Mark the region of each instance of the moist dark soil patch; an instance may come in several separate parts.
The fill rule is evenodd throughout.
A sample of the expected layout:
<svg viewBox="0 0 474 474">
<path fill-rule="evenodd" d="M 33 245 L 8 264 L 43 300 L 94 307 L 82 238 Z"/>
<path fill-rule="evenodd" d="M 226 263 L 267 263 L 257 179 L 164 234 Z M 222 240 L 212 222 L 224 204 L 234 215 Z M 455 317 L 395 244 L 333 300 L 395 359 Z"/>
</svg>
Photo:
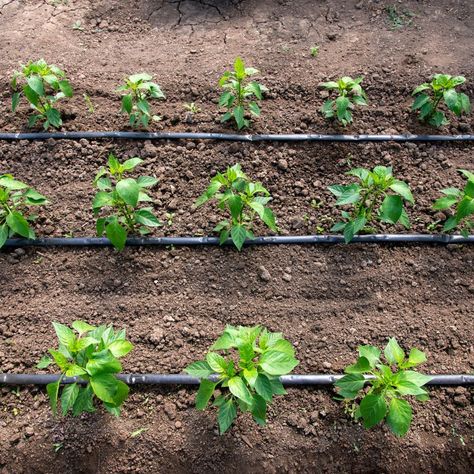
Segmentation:
<svg viewBox="0 0 474 474">
<path fill-rule="evenodd" d="M 15 116 L 10 111 L 9 78 L 20 62 L 43 57 L 65 69 L 75 89 L 75 98 L 61 103 L 65 130 L 99 130 L 126 129 L 126 117 L 119 114 L 119 98 L 112 92 L 126 75 L 145 70 L 155 74 L 168 99 L 153 106 L 163 118 L 152 130 L 231 131 L 219 122 L 217 80 L 238 54 L 261 71 L 261 81 L 271 89 L 251 132 L 400 133 L 472 133 L 474 122 L 471 114 L 438 131 L 421 125 L 410 111 L 412 89 L 435 73 L 464 74 L 469 82 L 461 89 L 473 97 L 473 3 L 467 0 L 406 1 L 396 7 L 414 13 L 412 24 L 393 30 L 384 8 L 391 2 L 348 0 L 344 2 L 280 1 L 87 1 L 0 0 L 0 130 L 22 131 L 29 113 L 24 104 Z M 229 248 L 127 249 L 121 255 L 110 249 L 19 249 L 0 252 L 0 372 L 39 372 L 34 365 L 55 342 L 51 322 L 71 323 L 75 318 L 124 326 L 136 348 L 124 361 L 124 371 L 177 373 L 202 354 L 227 324 L 261 324 L 284 333 L 297 346 L 300 373 L 338 372 L 355 359 L 358 344 L 383 345 L 389 336 L 396 336 L 404 347 L 416 346 L 427 352 L 426 373 L 472 373 L 474 369 L 474 327 L 472 316 L 474 248 L 467 246 L 340 246 L 331 247 L 291 246 L 246 249 L 241 255 Z M 43 388 L 2 387 L 0 393 L 0 473 L 205 472 L 401 472 L 472 472 L 474 465 L 473 389 L 433 388 L 430 402 L 415 405 L 412 431 L 400 441 L 383 426 L 367 431 L 347 418 L 331 389 L 291 389 L 271 407 L 268 427 L 258 429 L 248 417 L 241 417 L 226 437 L 217 436 L 215 413 L 194 411 L 194 388 L 134 388 L 119 420 L 100 412 L 77 419 L 53 420 Z M 112 150 L 120 157 L 139 156 L 146 160 L 136 172 L 156 175 L 160 181 L 152 193 L 161 219 L 172 212 L 171 225 L 158 229 L 156 235 L 210 234 L 219 216 L 210 205 L 194 211 L 190 207 L 215 172 L 239 161 L 251 178 L 260 180 L 271 191 L 282 234 L 325 233 L 339 213 L 326 186 L 347 181 L 343 173 L 353 166 L 392 165 L 396 176 L 409 182 L 418 203 L 409 212 L 415 232 L 426 232 L 429 224 L 444 217 L 430 209 L 441 188 L 463 185 L 456 168 L 472 168 L 473 145 L 322 144 L 240 144 L 197 142 L 83 142 L 1 143 L 0 173 L 11 172 L 52 199 L 36 226 L 38 235 L 93 235 L 94 224 L 90 209 L 93 176 Z M 318 88 L 319 81 L 363 74 L 370 107 L 356 110 L 354 124 L 344 129 L 323 120 L 318 110 L 325 98 Z M 189 120 L 181 104 L 195 101 L 202 110 Z M 90 115 L 82 94 L 89 94 L 96 110 Z M 309 48 L 320 45 L 318 58 L 310 57 Z M 136 438 L 130 435 L 141 427 L 149 429 Z M 79 20 L 83 31 L 71 28 Z"/>
</svg>

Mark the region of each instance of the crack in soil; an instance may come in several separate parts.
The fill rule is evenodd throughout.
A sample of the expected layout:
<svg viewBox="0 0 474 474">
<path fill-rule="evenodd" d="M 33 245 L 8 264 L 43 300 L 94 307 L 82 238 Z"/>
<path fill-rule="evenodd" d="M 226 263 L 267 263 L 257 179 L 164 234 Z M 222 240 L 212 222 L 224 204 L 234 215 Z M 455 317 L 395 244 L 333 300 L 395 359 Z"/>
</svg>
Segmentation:
<svg viewBox="0 0 474 474">
<path fill-rule="evenodd" d="M 0 14 L 2 13 L 1 10 L 3 10 L 3 8 L 13 3 L 16 0 L 10 0 L 8 1 L 2 5 L 0 7 Z"/>
</svg>

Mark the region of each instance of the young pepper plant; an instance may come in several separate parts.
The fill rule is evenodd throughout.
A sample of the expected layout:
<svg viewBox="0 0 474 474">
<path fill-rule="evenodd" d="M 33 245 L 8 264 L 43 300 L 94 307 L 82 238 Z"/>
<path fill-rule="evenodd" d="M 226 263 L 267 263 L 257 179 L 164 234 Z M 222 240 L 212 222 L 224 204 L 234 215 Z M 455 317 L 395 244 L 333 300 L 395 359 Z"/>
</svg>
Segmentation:
<svg viewBox="0 0 474 474">
<path fill-rule="evenodd" d="M 263 92 L 269 91 L 265 86 L 255 81 L 248 82 L 248 78 L 259 73 L 257 69 L 246 66 L 239 56 L 234 63 L 234 71 L 225 71 L 219 82 L 219 86 L 225 90 L 220 97 L 219 102 L 219 106 L 227 108 L 227 112 L 221 117 L 221 122 L 226 122 L 233 117 L 239 130 L 250 125 L 250 121 L 245 117 L 247 106 L 250 114 L 259 118 L 261 111 L 256 101 L 263 99 Z"/>
<path fill-rule="evenodd" d="M 60 112 L 55 107 L 56 102 L 65 97 L 69 98 L 73 96 L 73 90 L 63 71 L 54 65 L 49 65 L 42 59 L 35 62 L 30 61 L 26 65 L 22 65 L 22 70 L 14 72 L 11 82 L 11 86 L 14 92 L 12 98 L 12 111 L 15 112 L 22 96 L 24 96 L 35 113 L 29 118 L 28 125 L 32 128 L 38 120 L 43 121 L 43 126 L 46 131 L 51 126 L 58 128 L 62 126 L 62 121 Z"/>
<path fill-rule="evenodd" d="M 457 92 L 456 87 L 466 82 L 466 79 L 461 76 L 453 76 L 442 74 L 436 74 L 430 83 L 424 83 L 415 88 L 412 95 L 416 97 L 411 109 L 415 111 L 419 110 L 419 119 L 432 125 L 438 127 L 449 124 L 449 121 L 443 111 L 439 110 L 439 106 L 443 101 L 449 110 L 459 117 L 464 113 L 468 114 L 471 110 L 470 100 L 466 94 Z"/>
<path fill-rule="evenodd" d="M 350 242 L 356 234 L 377 220 L 385 223 L 394 224 L 400 223 L 407 228 L 410 226 L 408 216 L 404 208 L 404 200 L 414 205 L 414 200 L 409 187 L 404 181 L 397 180 L 393 175 L 391 167 L 377 166 L 371 171 L 364 168 L 355 168 L 345 174 L 359 178 L 360 182 L 347 185 L 334 185 L 327 187 L 337 198 L 336 205 L 353 205 L 353 212 L 342 211 L 343 221 L 336 223 L 331 230 L 335 232 L 339 231 L 343 232 L 346 243 Z"/>
<path fill-rule="evenodd" d="M 152 201 L 151 197 L 145 192 L 146 188 L 150 188 L 158 182 L 156 178 L 148 176 L 142 176 L 137 179 L 129 178 L 124 178 L 124 174 L 131 171 L 144 161 L 138 158 L 133 158 L 121 163 L 112 153 L 108 160 L 108 168 L 101 167 L 94 180 L 94 184 L 99 190 L 95 196 L 92 207 L 95 217 L 104 209 L 109 209 L 108 216 L 97 218 L 96 225 L 97 236 L 102 236 L 104 232 L 115 248 L 120 251 L 124 248 L 128 234 L 136 234 L 145 235 L 150 233 L 150 227 L 157 227 L 162 225 L 153 213 L 152 207 L 139 208 L 139 203 Z"/>
<path fill-rule="evenodd" d="M 352 111 L 355 105 L 367 106 L 367 95 L 360 85 L 363 79 L 361 76 L 355 79 L 345 76 L 338 80 L 337 82 L 333 81 L 321 83 L 320 86 L 328 90 L 335 90 L 338 94 L 337 99 L 330 99 L 326 100 L 321 109 L 325 118 L 336 118 L 344 127 L 353 121 L 352 115 Z"/>
<path fill-rule="evenodd" d="M 0 175 L 0 249 L 5 244 L 6 240 L 16 234 L 22 237 L 33 239 L 35 238 L 35 234 L 29 222 L 36 220 L 36 215 L 28 215 L 28 207 L 44 205 L 48 203 L 47 198 L 26 184 L 17 180 L 10 174 Z"/>
<path fill-rule="evenodd" d="M 467 182 L 463 190 L 454 187 L 443 189 L 441 192 L 445 195 L 434 202 L 433 209 L 438 210 L 444 210 L 454 208 L 454 214 L 445 221 L 443 229 L 446 232 L 459 228 L 462 235 L 467 237 L 472 229 L 474 229 L 474 174 L 466 170 L 458 170 L 467 178 Z"/>
<path fill-rule="evenodd" d="M 221 434 L 225 433 L 233 423 L 239 409 L 243 412 L 250 412 L 258 425 L 265 425 L 267 407 L 272 401 L 274 396 L 287 394 L 278 376 L 290 373 L 300 362 L 295 358 L 295 351 L 290 342 L 283 338 L 282 333 L 272 333 L 259 326 L 253 327 L 235 327 L 228 325 L 223 333 L 211 347 L 204 360 L 194 362 L 185 369 L 188 374 L 198 377 L 201 381 L 196 398 L 196 408 L 204 411 L 213 397 L 212 405 L 218 407 L 218 413 L 217 417 Z M 233 358 L 232 349 L 237 350 L 237 355 Z M 218 351 L 223 351 L 223 355 L 219 355 Z M 211 374 L 217 374 L 212 379 Z"/>
<path fill-rule="evenodd" d="M 219 173 L 211 179 L 210 186 L 194 203 L 194 207 L 199 207 L 213 198 L 217 199 L 219 209 L 230 212 L 230 219 L 221 221 L 213 230 L 220 233 L 220 244 L 224 244 L 230 236 L 236 248 L 240 251 L 246 239 L 254 239 L 253 226 L 256 215 L 274 232 L 278 232 L 274 215 L 272 211 L 267 205 L 271 199 L 270 192 L 259 182 L 250 182 L 248 177 L 242 172 L 240 163 L 228 168 L 225 173 Z"/>
<path fill-rule="evenodd" d="M 403 436 L 408 432 L 412 418 L 412 410 L 410 404 L 402 397 L 409 396 L 415 396 L 417 400 L 424 401 L 428 399 L 428 392 L 422 387 L 433 378 L 409 369 L 417 366 L 426 361 L 426 355 L 415 347 L 410 350 L 408 357 L 394 338 L 390 338 L 384 350 L 386 365 L 381 360 L 381 351 L 376 347 L 368 345 L 358 347 L 359 357 L 356 363 L 346 367 L 344 376 L 335 383 L 340 398 L 346 402 L 346 409 L 356 420 L 361 418 L 365 428 L 370 429 L 385 419 L 392 432 L 398 436 Z M 367 381 L 364 375 L 373 376 Z M 364 388 L 366 384 L 370 387 L 366 392 Z M 360 402 L 355 401 L 360 398 Z"/>
<path fill-rule="evenodd" d="M 72 411 L 73 417 L 85 412 L 95 412 L 94 397 L 102 401 L 106 409 L 115 416 L 120 416 L 120 408 L 129 393 L 129 388 L 125 383 L 117 379 L 115 374 L 121 372 L 122 368 L 119 359 L 127 354 L 133 349 L 133 345 L 126 339 L 126 330 L 114 331 L 112 326 L 103 325 L 96 327 L 82 321 L 74 321 L 71 328 L 56 322 L 52 322 L 59 341 L 58 350 L 50 349 L 49 352 L 52 357 L 44 356 L 36 367 L 44 369 L 54 362 L 62 372 L 58 381 L 47 385 L 47 391 L 50 401 L 53 414 L 56 415 L 59 407 L 63 416 Z M 59 395 L 62 378 L 77 376 L 86 382 L 85 387 L 77 383 L 67 384 Z"/>
<path fill-rule="evenodd" d="M 125 79 L 125 84 L 121 85 L 116 91 L 126 93 L 122 97 L 122 106 L 121 111 L 129 115 L 129 121 L 131 126 L 138 126 L 141 124 L 147 129 L 150 119 L 154 121 L 158 121 L 162 119 L 157 115 L 152 115 L 149 101 L 152 99 L 166 99 L 159 85 L 151 81 L 153 77 L 145 73 L 132 75 Z"/>
</svg>

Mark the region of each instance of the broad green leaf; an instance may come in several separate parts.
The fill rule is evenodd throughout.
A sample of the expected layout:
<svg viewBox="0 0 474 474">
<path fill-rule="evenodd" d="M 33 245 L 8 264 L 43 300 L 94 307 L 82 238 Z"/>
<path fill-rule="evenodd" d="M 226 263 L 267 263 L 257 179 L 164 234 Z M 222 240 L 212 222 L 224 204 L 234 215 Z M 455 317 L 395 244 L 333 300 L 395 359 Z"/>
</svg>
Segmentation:
<svg viewBox="0 0 474 474">
<path fill-rule="evenodd" d="M 358 351 L 360 356 L 366 358 L 369 362 L 371 367 L 374 368 L 377 363 L 379 363 L 381 352 L 379 348 L 372 346 L 368 345 L 358 346 Z"/>
<path fill-rule="evenodd" d="M 224 350 L 229 349 L 233 347 L 236 347 L 236 342 L 233 336 L 226 331 L 214 342 L 210 349 L 213 350 Z"/>
<path fill-rule="evenodd" d="M 134 213 L 137 222 L 143 225 L 150 227 L 156 227 L 161 226 L 161 223 L 152 212 L 147 209 L 140 209 Z"/>
<path fill-rule="evenodd" d="M 60 113 L 57 109 L 53 108 L 51 108 L 46 110 L 46 116 L 49 123 L 56 128 L 59 128 L 62 124 Z"/>
<path fill-rule="evenodd" d="M 409 356 L 407 362 L 410 367 L 412 367 L 420 364 L 426 362 L 426 357 L 425 353 L 421 351 L 416 348 L 412 348 L 410 351 Z"/>
<path fill-rule="evenodd" d="M 395 180 L 390 186 L 391 189 L 401 196 L 406 200 L 413 204 L 414 204 L 414 200 L 413 196 L 409 187 L 405 182 L 397 180 Z"/>
<path fill-rule="evenodd" d="M 95 410 L 93 403 L 93 392 L 91 386 L 87 385 L 86 387 L 80 387 L 78 395 L 73 406 L 72 412 L 73 416 L 77 416 L 85 412 L 93 413 Z"/>
<path fill-rule="evenodd" d="M 251 412 L 254 419 L 256 423 L 262 426 L 266 424 L 266 416 L 267 404 L 265 399 L 261 396 L 255 394 L 251 408 Z"/>
<path fill-rule="evenodd" d="M 60 343 L 68 348 L 68 349 L 74 347 L 74 345 L 76 338 L 73 331 L 68 327 L 60 323 L 52 322 L 53 326 L 57 336 Z"/>
<path fill-rule="evenodd" d="M 380 208 L 380 218 L 383 222 L 387 222 L 392 224 L 396 224 L 400 218 L 403 210 L 403 202 L 401 197 L 397 195 L 387 195 L 384 199 Z"/>
<path fill-rule="evenodd" d="M 424 386 L 427 383 L 433 378 L 415 371 L 405 370 L 397 374 L 396 382 L 405 381 L 410 382 L 420 387 Z"/>
<path fill-rule="evenodd" d="M 223 434 L 229 429 L 237 415 L 237 411 L 236 406 L 232 399 L 230 399 L 220 405 L 218 413 L 218 421 L 220 430 L 220 434 Z"/>
<path fill-rule="evenodd" d="M 133 107 L 133 99 L 131 94 L 127 94 L 122 97 L 122 111 L 127 112 L 125 113 L 131 114 Z"/>
<path fill-rule="evenodd" d="M 105 228 L 106 233 L 107 237 L 116 249 L 120 251 L 125 247 L 127 236 L 127 231 L 123 226 L 118 223 L 117 219 L 116 219 L 107 224 Z"/>
<path fill-rule="evenodd" d="M 71 97 L 73 96 L 73 92 L 72 88 L 70 84 L 67 80 L 62 80 L 58 83 L 61 91 L 65 96 L 70 98 Z"/>
<path fill-rule="evenodd" d="M 361 374 L 349 374 L 344 376 L 333 384 L 339 388 L 339 393 L 345 398 L 351 399 L 355 398 L 360 390 L 364 387 L 365 383 L 365 377 Z"/>
<path fill-rule="evenodd" d="M 31 236 L 31 230 L 29 225 L 26 219 L 17 211 L 13 211 L 7 215 L 6 219 L 6 223 L 10 228 L 13 232 L 23 237 L 28 238 Z"/>
<path fill-rule="evenodd" d="M 404 351 L 399 345 L 395 338 L 390 338 L 384 350 L 384 354 L 387 360 L 391 364 L 399 364 L 403 362 L 405 355 Z"/>
<path fill-rule="evenodd" d="M 210 376 L 213 372 L 211 368 L 207 362 L 205 361 L 197 361 L 187 366 L 184 370 L 187 373 L 195 377 L 202 378 L 206 378 Z"/>
<path fill-rule="evenodd" d="M 43 355 L 40 360 L 36 366 L 39 369 L 44 369 L 48 367 L 53 361 L 51 358 L 45 355 Z"/>
<path fill-rule="evenodd" d="M 387 412 L 387 406 L 385 401 L 382 395 L 378 395 L 368 394 L 362 400 L 360 404 L 360 410 L 362 418 L 364 423 L 364 427 L 368 429 L 376 425 L 383 420 Z"/>
<path fill-rule="evenodd" d="M 239 251 L 241 250 L 245 242 L 247 236 L 247 232 L 244 226 L 240 225 L 236 225 L 232 227 L 231 232 L 231 237 L 234 244 Z"/>
<path fill-rule="evenodd" d="M 28 185 L 20 181 L 14 179 L 12 176 L 8 175 L 2 175 L 4 176 L 0 176 L 0 186 L 6 187 L 7 189 L 14 190 L 20 190 L 27 189 Z"/>
<path fill-rule="evenodd" d="M 293 357 L 287 354 L 278 351 L 270 350 L 263 354 L 260 360 L 259 364 L 263 370 L 267 373 L 271 375 L 282 375 L 287 374 L 293 370 L 297 366 L 299 362 Z"/>
<path fill-rule="evenodd" d="M 421 94 L 417 96 L 412 105 L 412 110 L 417 110 L 430 101 L 430 97 L 426 94 Z"/>
<path fill-rule="evenodd" d="M 40 96 L 44 96 L 45 92 L 43 83 L 42 79 L 38 76 L 33 76 L 27 77 L 27 82 L 29 87 L 37 94 Z"/>
<path fill-rule="evenodd" d="M 90 376 L 94 376 L 105 373 L 111 374 L 121 372 L 122 368 L 120 363 L 107 348 L 101 351 L 94 353 L 89 359 L 86 365 L 86 369 Z"/>
<path fill-rule="evenodd" d="M 116 340 L 109 345 L 108 348 L 114 357 L 119 358 L 124 356 L 128 354 L 133 348 L 133 344 L 128 341 L 122 340 Z"/>
<path fill-rule="evenodd" d="M 217 383 L 214 383 L 206 379 L 202 379 L 200 384 L 198 392 L 196 396 L 195 407 L 199 410 L 203 410 L 207 407 L 208 403 L 212 396 L 217 385 Z"/>
<path fill-rule="evenodd" d="M 423 395 L 427 392 L 426 391 L 415 384 L 411 382 L 405 381 L 400 381 L 400 380 L 396 382 L 396 386 L 398 391 L 401 395 L 411 395 L 416 396 Z"/>
<path fill-rule="evenodd" d="M 136 166 L 140 165 L 143 161 L 142 159 L 136 157 L 126 160 L 122 165 L 123 169 L 126 170 L 133 170 Z"/>
<path fill-rule="evenodd" d="M 102 373 L 92 377 L 91 376 L 90 383 L 93 391 L 96 396 L 101 400 L 105 402 L 115 404 L 114 400 L 118 390 L 118 381 L 112 374 L 108 373 Z"/>
<path fill-rule="evenodd" d="M 47 389 L 47 393 L 49 397 L 52 410 L 54 416 L 56 416 L 57 412 L 57 402 L 58 398 L 59 388 L 62 378 L 62 375 L 56 382 L 48 384 L 46 388 Z"/>
<path fill-rule="evenodd" d="M 453 205 L 457 203 L 457 197 L 453 196 L 446 196 L 438 199 L 437 199 L 433 205 L 433 209 L 436 210 L 442 210 L 450 208 Z"/>
<path fill-rule="evenodd" d="M 244 113 L 244 107 L 242 106 L 238 106 L 234 108 L 233 113 L 236 122 L 239 130 L 241 129 L 245 126 Z"/>
<path fill-rule="evenodd" d="M 62 372 L 65 372 L 69 366 L 69 362 L 67 357 L 62 352 L 54 350 L 55 349 L 49 349 L 49 353 L 53 356 L 54 361 L 58 366 Z"/>
<path fill-rule="evenodd" d="M 9 230 L 5 222 L 4 224 L 0 225 L 0 249 L 2 248 L 8 238 L 9 232 Z"/>
<path fill-rule="evenodd" d="M 224 373 L 227 367 L 227 363 L 225 359 L 220 355 L 214 352 L 209 352 L 206 356 L 206 360 L 208 364 L 212 370 L 218 373 Z"/>
<path fill-rule="evenodd" d="M 131 178 L 127 178 L 119 181 L 116 186 L 116 190 L 118 194 L 124 201 L 124 202 L 133 207 L 137 206 L 140 188 L 136 180 Z"/>
<path fill-rule="evenodd" d="M 15 112 L 20 100 L 20 93 L 17 92 L 12 95 L 11 108 L 13 112 Z"/>
<path fill-rule="evenodd" d="M 271 402 L 273 393 L 271 382 L 267 376 L 263 374 L 258 374 L 255 383 L 255 390 L 262 398 L 268 402 Z"/>
<path fill-rule="evenodd" d="M 372 367 L 369 361 L 366 357 L 362 356 L 363 357 L 359 357 L 359 358 L 355 364 L 350 365 L 345 368 L 345 372 L 349 374 L 355 374 L 368 372 L 370 371 Z"/>
<path fill-rule="evenodd" d="M 79 387 L 77 383 L 72 383 L 74 384 L 67 385 L 63 388 L 61 396 L 61 403 L 62 413 L 64 417 L 67 413 L 73 406 L 76 400 L 79 393 Z"/>
<path fill-rule="evenodd" d="M 232 394 L 236 397 L 241 400 L 248 405 L 251 405 L 253 400 L 252 396 L 244 381 L 238 376 L 236 376 L 229 379 L 228 384 L 229 389 Z"/>
<path fill-rule="evenodd" d="M 79 334 L 81 336 L 85 333 L 93 330 L 97 328 L 83 321 L 74 321 L 72 324 L 72 328 L 76 330 Z"/>
<path fill-rule="evenodd" d="M 76 364 L 72 364 L 70 365 L 69 365 L 65 373 L 66 377 L 72 377 L 85 375 L 87 374 L 86 370 Z"/>
<path fill-rule="evenodd" d="M 287 393 L 282 383 L 279 378 L 274 378 L 270 379 L 271 383 L 273 395 L 284 395 Z"/>
<path fill-rule="evenodd" d="M 151 187 L 158 183 L 158 179 L 154 178 L 156 177 L 146 176 L 140 176 L 137 181 L 138 185 L 143 188 L 144 187 Z"/>
<path fill-rule="evenodd" d="M 408 431 L 411 423 L 412 417 L 412 410 L 408 402 L 404 400 L 396 398 L 392 398 L 389 405 L 389 410 L 387 418 L 387 423 L 393 433 L 398 436 L 404 436 Z"/>
</svg>

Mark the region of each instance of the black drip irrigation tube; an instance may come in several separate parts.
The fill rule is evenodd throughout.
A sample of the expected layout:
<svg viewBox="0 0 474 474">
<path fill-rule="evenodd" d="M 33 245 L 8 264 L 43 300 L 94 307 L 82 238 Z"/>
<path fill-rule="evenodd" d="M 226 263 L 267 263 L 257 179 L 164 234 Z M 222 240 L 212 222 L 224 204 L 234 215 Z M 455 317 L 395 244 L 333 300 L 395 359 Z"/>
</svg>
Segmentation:
<svg viewBox="0 0 474 474">
<path fill-rule="evenodd" d="M 199 378 L 184 374 L 120 374 L 116 377 L 129 385 L 196 385 L 200 383 Z M 336 374 L 297 374 L 279 377 L 284 386 L 318 386 L 331 385 L 344 376 Z M 55 382 L 61 377 L 59 375 L 47 374 L 0 374 L 0 384 L 11 385 L 44 385 Z M 462 374 L 448 374 L 444 375 L 432 375 L 432 379 L 426 385 L 439 386 L 470 386 L 474 385 L 474 375 Z M 61 380 L 61 384 L 66 384 L 79 383 L 83 384 L 87 383 L 79 377 L 66 377 Z M 211 380 L 217 381 L 218 375 L 210 376 Z M 372 376 L 365 376 L 366 380 L 374 379 Z"/>
<path fill-rule="evenodd" d="M 440 234 L 371 234 L 355 236 L 351 243 L 403 244 L 411 243 L 420 244 L 474 244 L 474 234 L 469 236 Z M 107 247 L 112 245 L 109 239 L 96 237 L 72 238 L 53 238 L 25 239 L 8 239 L 3 246 L 12 248 L 25 247 Z M 244 245 L 267 245 L 339 244 L 344 243 L 344 237 L 340 235 L 305 235 L 301 236 L 269 236 L 259 237 L 246 241 Z M 220 246 L 219 237 L 162 237 L 128 238 L 125 243 L 129 246 Z M 232 245 L 232 241 L 228 240 L 224 245 Z"/>
<path fill-rule="evenodd" d="M 70 139 L 70 140 L 89 139 L 93 140 L 98 139 L 154 140 L 210 140 L 240 142 L 367 142 L 468 142 L 474 141 L 474 135 L 470 134 L 460 135 L 442 135 L 384 134 L 380 135 L 364 134 L 355 135 L 333 134 L 238 134 L 187 132 L 135 132 L 111 131 L 91 132 L 38 132 L 0 133 L 0 140 L 10 141 L 25 140 Z"/>
</svg>

